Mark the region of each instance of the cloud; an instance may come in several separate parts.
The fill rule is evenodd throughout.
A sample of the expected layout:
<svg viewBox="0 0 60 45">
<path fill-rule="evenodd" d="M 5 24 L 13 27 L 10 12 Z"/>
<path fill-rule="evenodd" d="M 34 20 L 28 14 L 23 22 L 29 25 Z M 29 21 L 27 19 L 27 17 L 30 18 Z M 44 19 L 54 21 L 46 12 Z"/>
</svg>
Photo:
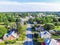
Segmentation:
<svg viewBox="0 0 60 45">
<path fill-rule="evenodd" d="M 25 3 L 15 2 L 5 1 L 1 1 L 0 4 L 0 12 L 28 12 L 35 11 L 33 12 L 38 11 L 60 11 L 60 3 L 50 3 L 38 2 L 34 2 L 30 3 L 29 1 L 29 3 Z"/>
</svg>

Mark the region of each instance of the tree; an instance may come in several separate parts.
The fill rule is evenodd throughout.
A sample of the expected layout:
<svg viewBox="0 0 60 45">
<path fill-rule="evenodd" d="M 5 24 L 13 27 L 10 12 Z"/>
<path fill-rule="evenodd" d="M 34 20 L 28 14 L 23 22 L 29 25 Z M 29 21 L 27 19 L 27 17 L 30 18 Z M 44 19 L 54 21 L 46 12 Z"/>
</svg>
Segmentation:
<svg viewBox="0 0 60 45">
<path fill-rule="evenodd" d="M 42 23 L 42 22 L 41 18 L 38 17 L 36 18 L 35 19 L 38 24 Z"/>
<path fill-rule="evenodd" d="M 54 17 L 53 18 L 53 22 L 58 22 L 58 19 Z"/>
<path fill-rule="evenodd" d="M 11 14 L 11 22 L 15 22 L 16 21 L 13 14 L 12 16 Z"/>
<path fill-rule="evenodd" d="M 44 27 L 45 30 L 50 30 L 55 28 L 55 25 L 53 24 L 45 24 Z"/>
<path fill-rule="evenodd" d="M 44 24 L 48 23 L 47 22 L 44 16 L 42 19 L 42 23 Z"/>
<path fill-rule="evenodd" d="M 5 16 L 4 20 L 4 24 L 8 26 L 9 24 L 9 22 L 7 18 Z"/>
<path fill-rule="evenodd" d="M 32 25 L 34 21 L 31 17 L 29 20 Z"/>
<path fill-rule="evenodd" d="M 24 21 L 24 25 L 28 24 L 27 23 L 27 21 Z"/>
<path fill-rule="evenodd" d="M 60 22 L 60 18 L 58 18 L 59 23 Z"/>
<path fill-rule="evenodd" d="M 2 38 L 3 37 L 6 32 L 7 34 L 7 29 L 4 27 L 0 27 L 0 38 Z"/>
<path fill-rule="evenodd" d="M 60 26 L 60 22 L 55 22 L 54 25 L 58 27 L 57 28 Z"/>
<path fill-rule="evenodd" d="M 18 23 L 17 28 L 17 32 L 18 34 L 21 33 L 22 27 L 20 23 Z"/>
<path fill-rule="evenodd" d="M 47 23 L 51 23 L 52 21 L 51 16 L 48 17 L 47 15 L 45 18 Z"/>
<path fill-rule="evenodd" d="M 60 22 L 55 22 L 55 24 L 54 22 L 55 26 L 60 26 Z"/>
<path fill-rule="evenodd" d="M 35 32 L 33 36 L 35 37 L 33 38 L 38 38 L 38 34 L 36 33 Z"/>
</svg>

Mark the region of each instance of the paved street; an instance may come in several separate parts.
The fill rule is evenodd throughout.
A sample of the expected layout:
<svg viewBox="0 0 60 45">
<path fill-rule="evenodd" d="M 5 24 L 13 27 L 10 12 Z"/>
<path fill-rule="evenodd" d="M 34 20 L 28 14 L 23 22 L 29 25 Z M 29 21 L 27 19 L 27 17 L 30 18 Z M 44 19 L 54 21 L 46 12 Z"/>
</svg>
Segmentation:
<svg viewBox="0 0 60 45">
<path fill-rule="evenodd" d="M 26 39 L 24 43 L 24 45 L 33 45 L 33 40 L 32 37 L 33 39 L 32 34 L 32 30 L 31 32 L 32 28 L 31 30 L 31 24 L 28 23 L 27 25 L 26 34 Z"/>
</svg>

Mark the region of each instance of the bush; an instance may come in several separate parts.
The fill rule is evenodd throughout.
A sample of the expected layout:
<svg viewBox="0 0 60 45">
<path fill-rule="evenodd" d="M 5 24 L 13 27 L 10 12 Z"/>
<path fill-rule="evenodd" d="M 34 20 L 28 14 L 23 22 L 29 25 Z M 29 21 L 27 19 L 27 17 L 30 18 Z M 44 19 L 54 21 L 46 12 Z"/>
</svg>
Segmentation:
<svg viewBox="0 0 60 45">
<path fill-rule="evenodd" d="M 32 26 L 32 29 L 35 30 L 35 26 Z"/>
<path fill-rule="evenodd" d="M 54 25 L 56 26 L 60 26 L 60 22 L 55 22 Z"/>
<path fill-rule="evenodd" d="M 36 33 L 32 36 L 34 36 L 34 38 L 38 38 L 38 34 Z"/>
<path fill-rule="evenodd" d="M 18 39 L 16 40 L 21 41 L 25 40 L 25 34 L 23 33 L 21 34 L 20 35 Z"/>
<path fill-rule="evenodd" d="M 60 35 L 60 31 L 59 31 L 56 33 Z"/>
<path fill-rule="evenodd" d="M 25 25 L 28 23 L 25 21 L 24 24 Z"/>
<path fill-rule="evenodd" d="M 6 44 L 11 44 L 16 43 L 16 40 L 9 40 L 4 43 Z"/>
<path fill-rule="evenodd" d="M 45 30 L 51 30 L 55 28 L 55 25 L 53 24 L 45 24 L 44 27 Z"/>
</svg>

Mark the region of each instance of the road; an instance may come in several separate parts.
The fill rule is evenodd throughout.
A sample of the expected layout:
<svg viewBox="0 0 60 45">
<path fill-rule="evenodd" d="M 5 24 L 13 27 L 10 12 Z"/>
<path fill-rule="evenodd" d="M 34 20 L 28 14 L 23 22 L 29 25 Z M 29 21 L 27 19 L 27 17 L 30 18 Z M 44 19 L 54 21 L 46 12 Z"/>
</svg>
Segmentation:
<svg viewBox="0 0 60 45">
<path fill-rule="evenodd" d="M 32 33 L 31 24 L 29 23 L 27 24 L 26 35 L 26 39 L 24 43 L 24 45 L 33 45 L 33 41 L 32 37 L 33 39 Z"/>
</svg>

